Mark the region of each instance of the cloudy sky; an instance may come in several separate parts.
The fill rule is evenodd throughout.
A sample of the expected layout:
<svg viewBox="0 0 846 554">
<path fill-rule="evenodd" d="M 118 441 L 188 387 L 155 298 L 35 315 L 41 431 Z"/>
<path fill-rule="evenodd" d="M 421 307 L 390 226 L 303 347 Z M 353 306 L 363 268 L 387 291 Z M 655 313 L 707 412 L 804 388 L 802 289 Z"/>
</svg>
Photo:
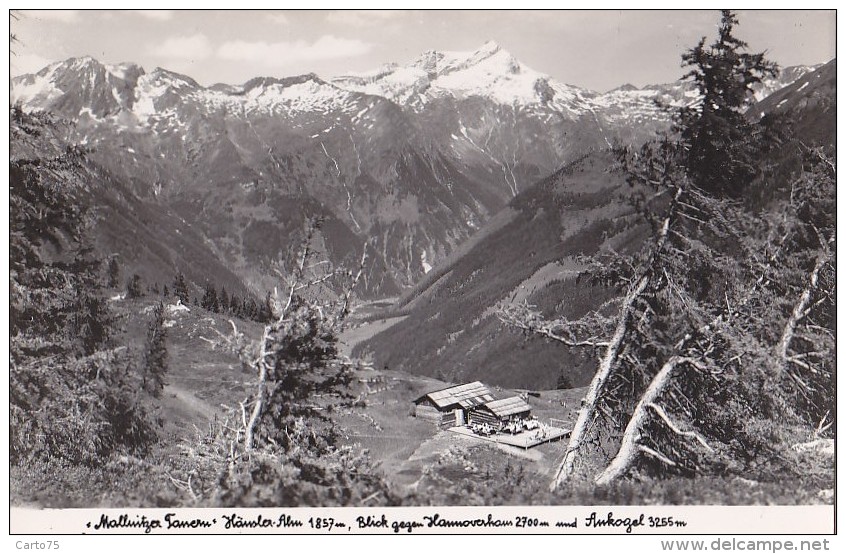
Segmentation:
<svg viewBox="0 0 846 554">
<path fill-rule="evenodd" d="M 474 50 L 491 38 L 528 66 L 564 82 L 601 91 L 629 82 L 638 86 L 671 81 L 683 75 L 679 63 L 681 53 L 705 35 L 712 39 L 720 15 L 715 11 L 425 11 L 98 11 L 22 11 L 18 20 L 10 20 L 11 31 L 20 39 L 9 62 L 12 75 L 37 71 L 47 63 L 75 56 L 89 55 L 107 63 L 134 61 L 149 70 L 158 66 L 189 75 L 202 84 L 241 83 L 255 76 L 285 76 L 313 72 L 325 77 L 374 69 L 386 62 L 407 63 L 426 50 Z M 735 34 L 749 43 L 751 51 L 767 51 L 770 58 L 784 66 L 826 62 L 835 56 L 835 16 L 833 11 L 754 11 L 739 11 L 740 25 Z"/>
</svg>

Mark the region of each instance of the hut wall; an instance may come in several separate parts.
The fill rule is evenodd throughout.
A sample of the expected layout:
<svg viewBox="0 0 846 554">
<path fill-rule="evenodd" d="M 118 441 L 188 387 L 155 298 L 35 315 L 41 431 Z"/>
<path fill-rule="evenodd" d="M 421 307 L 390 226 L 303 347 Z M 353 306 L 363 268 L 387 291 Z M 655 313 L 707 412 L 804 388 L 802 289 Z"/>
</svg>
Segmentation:
<svg viewBox="0 0 846 554">
<path fill-rule="evenodd" d="M 441 429 L 448 429 L 456 425 L 454 412 L 450 411 L 442 414 L 442 418 L 438 425 Z"/>
<path fill-rule="evenodd" d="M 434 423 L 439 423 L 442 419 L 442 413 L 434 406 L 421 403 L 415 406 L 415 417 L 421 418 Z"/>
<path fill-rule="evenodd" d="M 431 423 L 441 428 L 448 428 L 455 426 L 455 415 L 453 410 L 442 411 L 430 403 L 425 401 L 415 405 L 415 416 Z"/>
<path fill-rule="evenodd" d="M 469 417 L 471 423 L 488 423 L 493 425 L 497 425 L 501 422 L 495 415 L 490 412 L 486 410 L 474 410 L 470 412 L 470 419 Z"/>
</svg>

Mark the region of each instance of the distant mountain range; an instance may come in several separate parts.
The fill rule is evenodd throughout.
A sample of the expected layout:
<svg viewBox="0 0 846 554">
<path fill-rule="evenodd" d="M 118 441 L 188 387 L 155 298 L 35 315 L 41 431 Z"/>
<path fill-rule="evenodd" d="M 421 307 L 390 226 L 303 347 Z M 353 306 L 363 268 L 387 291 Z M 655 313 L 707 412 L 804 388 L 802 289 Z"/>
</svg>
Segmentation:
<svg viewBox="0 0 846 554">
<path fill-rule="evenodd" d="M 634 252 L 649 233 L 643 220 L 635 216 L 628 199 L 631 193 L 622 173 L 611 169 L 615 159 L 607 152 L 594 152 L 570 164 L 520 193 L 477 234 L 406 293 L 384 317 L 403 316 L 399 321 L 371 339 L 357 345 L 355 354 L 371 355 L 380 368 L 385 366 L 456 382 L 480 379 L 506 387 L 549 389 L 563 382 L 573 386 L 586 386 L 596 368 L 596 354 L 586 349 L 569 349 L 536 337 L 530 338 L 506 327 L 496 316 L 497 307 L 527 301 L 549 317 L 578 318 L 601 305 L 615 293 L 578 277 L 583 256 Z M 802 72 L 797 81 L 772 94 L 746 112 L 751 119 L 767 114 L 784 115 L 796 139 L 809 146 L 834 147 L 836 140 L 836 59 L 811 72 Z M 795 146 L 773 150 L 772 159 L 761 161 L 797 168 Z"/>
<path fill-rule="evenodd" d="M 638 143 L 669 124 L 658 104 L 677 106 L 695 101 L 696 94 L 689 84 L 675 83 L 638 88 L 627 85 L 603 94 L 560 83 L 523 65 L 492 41 L 473 52 L 427 52 L 407 65 L 388 65 L 373 72 L 324 80 L 312 74 L 286 78 L 260 77 L 239 85 L 201 86 L 191 78 L 158 68 L 149 73 L 135 64 L 104 65 L 91 58 L 76 58 L 49 65 L 36 74 L 17 77 L 11 83 L 11 102 L 27 110 L 49 110 L 75 123 L 70 140 L 90 146 L 92 159 L 122 183 L 147 209 L 171 212 L 250 288 L 260 293 L 275 284 L 274 265 L 292 248 L 307 218 L 320 217 L 322 246 L 333 261 L 340 263 L 357 258 L 366 244 L 371 262 L 361 293 L 374 297 L 394 295 L 409 287 L 452 253 L 520 192 L 583 155 L 618 142 Z M 765 82 L 757 94 L 764 97 L 813 71 L 809 66 L 783 70 L 780 79 Z"/>
</svg>

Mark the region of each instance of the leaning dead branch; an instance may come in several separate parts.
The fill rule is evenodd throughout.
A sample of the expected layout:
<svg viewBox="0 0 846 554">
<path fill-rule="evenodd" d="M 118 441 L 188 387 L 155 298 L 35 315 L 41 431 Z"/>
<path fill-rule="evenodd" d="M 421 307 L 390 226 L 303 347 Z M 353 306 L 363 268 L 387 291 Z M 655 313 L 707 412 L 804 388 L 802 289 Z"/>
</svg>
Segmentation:
<svg viewBox="0 0 846 554">
<path fill-rule="evenodd" d="M 601 359 L 597 370 L 582 401 L 582 407 L 573 430 L 563 459 L 550 486 L 550 490 L 555 490 L 565 482 L 573 473 L 576 460 L 594 417 L 600 396 L 606 385 L 620 353 L 624 346 L 624 339 L 629 329 L 629 325 L 634 309 L 635 300 L 643 293 L 649 282 L 649 276 L 644 274 L 628 292 L 624 300 L 615 330 Z"/>
<path fill-rule="evenodd" d="M 786 323 L 776 349 L 781 362 L 780 366 L 782 375 L 791 371 L 791 365 L 798 365 L 802 367 L 801 355 L 791 355 L 790 351 L 798 326 L 809 314 L 814 306 L 811 302 L 813 296 L 817 290 L 820 273 L 827 264 L 831 262 L 832 254 L 827 241 L 821 238 L 820 242 L 822 246 L 816 260 L 805 287 L 800 294 Z M 810 368 L 805 362 L 804 367 Z"/>
<path fill-rule="evenodd" d="M 520 305 L 511 305 L 498 310 L 497 315 L 498 319 L 507 325 L 526 332 L 539 335 L 563 344 L 569 347 L 584 347 L 603 348 L 608 346 L 608 341 L 600 337 L 604 334 L 600 331 L 610 326 L 611 320 L 597 311 L 592 312 L 578 320 L 571 320 L 567 318 L 561 318 L 550 321 L 544 319 L 534 307 L 525 303 Z"/>
<path fill-rule="evenodd" d="M 680 186 L 675 191 L 673 201 L 661 226 L 649 261 L 644 272 L 630 286 L 623 300 L 614 330 L 583 400 L 581 409 L 574 427 L 563 459 L 550 486 L 550 490 L 554 491 L 569 479 L 573 474 L 576 462 L 595 416 L 599 401 L 612 373 L 618 362 L 618 358 L 625 347 L 625 343 L 636 309 L 636 303 L 646 290 L 653 276 L 655 263 L 664 247 L 674 218 L 678 201 L 684 192 L 684 188 Z"/>
<path fill-rule="evenodd" d="M 680 436 L 693 438 L 709 451 L 713 450 L 702 437 L 693 431 L 683 431 L 669 417 L 664 410 L 656 403 L 658 399 L 666 390 L 674 372 L 681 366 L 687 364 L 702 369 L 700 361 L 690 357 L 674 356 L 666 362 L 655 376 L 638 402 L 626 427 L 619 451 L 612 461 L 596 479 L 597 485 L 605 485 L 624 474 L 636 459 L 638 451 L 649 449 L 640 443 L 642 433 L 650 412 L 657 414 L 670 430 Z M 677 464 L 663 455 L 657 457 L 669 465 Z"/>
<path fill-rule="evenodd" d="M 336 302 L 326 301 L 315 307 L 315 311 L 325 323 L 334 327 L 341 327 L 350 312 L 353 291 L 364 274 L 367 257 L 366 248 L 363 252 L 356 272 L 334 267 L 327 261 L 312 259 L 318 254 L 312 247 L 315 227 L 311 225 L 288 273 L 276 271 L 285 280 L 281 295 L 277 287 L 271 298 L 272 321 L 263 327 L 261 339 L 251 344 L 230 319 L 231 331 L 228 335 L 216 330 L 219 344 L 237 353 L 246 366 L 257 372 L 254 392 L 240 403 L 242 428 L 238 434 L 243 436 L 243 449 L 248 452 L 255 448 L 258 425 L 267 407 L 269 382 L 276 363 L 276 350 L 295 325 L 297 300 L 305 293 L 312 292 L 319 296 L 323 292 L 314 290 L 333 280 L 346 280 Z M 338 360 L 341 366 L 352 366 L 348 360 Z M 209 339 L 204 339 L 212 343 L 218 343 Z"/>
</svg>

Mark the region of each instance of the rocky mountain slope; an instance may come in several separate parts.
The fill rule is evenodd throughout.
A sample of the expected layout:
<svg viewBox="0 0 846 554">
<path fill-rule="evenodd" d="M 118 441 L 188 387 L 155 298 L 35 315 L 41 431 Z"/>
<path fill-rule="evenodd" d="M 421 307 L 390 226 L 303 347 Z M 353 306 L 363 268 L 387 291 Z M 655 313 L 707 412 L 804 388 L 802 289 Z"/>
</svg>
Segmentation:
<svg viewBox="0 0 846 554">
<path fill-rule="evenodd" d="M 69 140 L 72 128 L 50 116 L 33 117 L 13 109 L 10 115 L 10 188 L 12 196 L 20 195 L 21 188 L 26 186 L 27 168 L 39 168 L 67 195 L 78 225 L 88 231 L 84 246 L 92 248 L 97 259 L 104 260 L 114 258 L 119 269 L 118 289 L 123 289 L 126 281 L 135 273 L 140 277 L 143 290 L 152 285 L 171 287 L 177 271 L 183 273 L 189 285 L 189 294 L 200 298 L 203 285 L 208 282 L 243 298 L 251 292 L 237 275 L 224 265 L 214 247 L 196 226 L 182 218 L 172 209 L 138 197 L 127 183 L 90 159 L 90 155 Z M 55 221 L 38 214 L 31 214 L 33 229 L 13 228 L 11 233 L 34 232 L 43 237 L 36 245 L 45 258 L 63 260 L 74 254 L 73 242 Z"/>
<path fill-rule="evenodd" d="M 166 207 L 194 225 L 228 266 L 258 292 L 274 285 L 273 268 L 284 257 L 308 218 L 321 218 L 324 249 L 335 263 L 353 260 L 367 244 L 371 261 L 363 292 L 374 297 L 394 294 L 415 282 L 451 252 L 521 190 L 583 154 L 619 141 L 639 142 L 669 122 L 655 102 L 677 105 L 696 99 L 689 86 L 677 83 L 640 89 L 628 86 L 602 94 L 560 83 L 527 67 L 491 41 L 474 52 L 428 52 L 405 66 L 390 65 L 372 73 L 324 80 L 312 74 L 286 78 L 255 78 L 242 85 L 201 86 L 191 78 L 158 68 L 148 72 L 134 64 L 104 65 L 91 58 L 70 59 L 13 80 L 10 100 L 28 110 L 49 110 L 76 123 L 74 140 L 92 148 L 92 159 L 130 186 L 133 194 Z"/>
<path fill-rule="evenodd" d="M 779 114 L 789 117 L 793 123 L 793 132 L 806 144 L 823 146 L 832 144 L 832 139 L 836 139 L 836 89 L 837 81 L 836 58 L 809 73 L 804 74 L 792 83 L 778 90 L 755 105 L 748 112 L 749 118 L 759 118 L 767 114 Z"/>
<path fill-rule="evenodd" d="M 497 307 L 527 301 L 548 316 L 579 318 L 617 293 L 578 277 L 585 260 L 597 254 L 626 253 L 638 248 L 649 229 L 635 213 L 629 201 L 632 193 L 610 152 L 594 152 L 568 165 L 519 194 L 472 239 L 401 298 L 385 316 L 405 315 L 376 336 L 357 345 L 356 354 L 373 356 L 375 364 L 456 382 L 480 379 L 507 387 L 549 389 L 558 385 L 581 386 L 587 384 L 596 366 L 595 354 L 586 349 L 568 349 L 536 337 L 530 339 L 506 327 L 496 316 Z M 749 117 L 760 117 L 761 112 L 781 112 L 787 117 L 798 141 L 831 147 L 835 144 L 834 121 L 837 60 L 833 60 L 749 110 Z M 795 168 L 795 147 L 774 150 L 772 164 Z"/>
</svg>

